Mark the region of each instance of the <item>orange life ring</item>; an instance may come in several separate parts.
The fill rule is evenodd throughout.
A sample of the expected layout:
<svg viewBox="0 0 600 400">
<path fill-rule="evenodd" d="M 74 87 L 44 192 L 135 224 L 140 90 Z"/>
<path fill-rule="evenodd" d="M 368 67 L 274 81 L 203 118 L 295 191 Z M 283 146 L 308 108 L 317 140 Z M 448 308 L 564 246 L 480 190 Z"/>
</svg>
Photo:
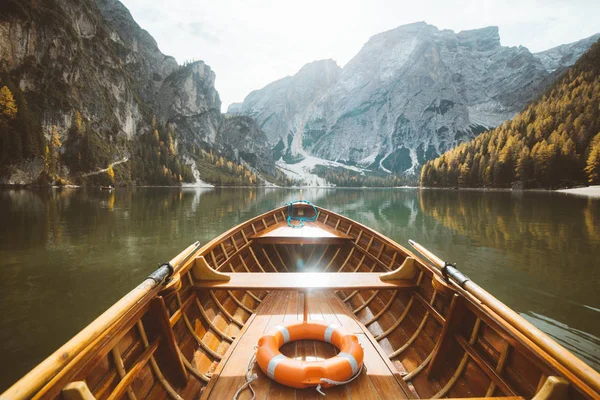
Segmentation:
<svg viewBox="0 0 600 400">
<path fill-rule="evenodd" d="M 364 351 L 356 336 L 345 332 L 342 328 L 336 325 L 313 321 L 309 322 L 299 322 L 285 325 L 278 325 L 269 333 L 259 339 L 256 360 L 261 370 L 272 379 L 284 385 L 300 389 L 319 385 L 326 388 L 334 385 L 328 381 L 344 382 L 352 378 L 361 370 L 364 357 Z M 283 344 L 299 340 L 317 340 L 331 343 L 341 351 L 336 356 L 325 360 L 313 361 L 304 361 L 291 359 L 283 355 L 279 350 Z"/>
</svg>

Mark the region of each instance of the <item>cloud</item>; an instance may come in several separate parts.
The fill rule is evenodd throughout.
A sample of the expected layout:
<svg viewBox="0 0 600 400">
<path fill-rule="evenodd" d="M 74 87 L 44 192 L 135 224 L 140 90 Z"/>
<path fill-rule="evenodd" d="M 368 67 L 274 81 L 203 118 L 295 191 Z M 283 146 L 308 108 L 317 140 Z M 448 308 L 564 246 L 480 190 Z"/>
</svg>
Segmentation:
<svg viewBox="0 0 600 400">
<path fill-rule="evenodd" d="M 204 40 L 209 43 L 215 45 L 219 45 L 221 42 L 219 38 L 214 34 L 210 32 L 206 29 L 206 24 L 202 22 L 192 22 L 187 24 L 187 29 L 190 35 L 197 37 Z"/>
<path fill-rule="evenodd" d="M 150 2 L 146 0 L 121 0 L 130 10 L 136 21 L 154 37 L 164 53 L 174 56 L 180 62 L 192 59 L 203 59 L 217 74 L 216 86 L 221 96 L 224 110 L 232 102 L 241 102 L 248 93 L 282 77 L 296 73 L 303 65 L 314 60 L 333 58 L 342 66 L 352 58 L 372 35 L 415 21 L 425 21 L 440 28 L 457 31 L 480 28 L 491 25 L 499 26 L 502 45 L 512 46 L 522 45 L 535 52 L 588 37 L 600 31 L 600 25 L 594 16 L 600 15 L 600 2 L 596 0 L 485 0 L 424 0 L 417 2 L 390 0 L 306 0 L 299 2 L 276 0 L 220 0 L 216 1 L 174 0 L 167 2 Z"/>
</svg>

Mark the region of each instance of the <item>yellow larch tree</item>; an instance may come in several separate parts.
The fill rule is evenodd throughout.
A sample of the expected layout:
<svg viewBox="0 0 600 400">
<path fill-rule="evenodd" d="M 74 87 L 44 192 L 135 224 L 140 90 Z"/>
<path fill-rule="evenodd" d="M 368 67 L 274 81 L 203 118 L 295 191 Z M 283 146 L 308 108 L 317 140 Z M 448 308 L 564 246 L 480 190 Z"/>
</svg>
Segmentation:
<svg viewBox="0 0 600 400">
<path fill-rule="evenodd" d="M 0 90 L 0 116 L 1 116 L 8 120 L 13 120 L 16 118 L 18 110 L 15 100 L 11 91 L 7 86 L 3 86 Z"/>
<path fill-rule="evenodd" d="M 107 171 L 107 175 L 109 179 L 111 184 L 113 184 L 115 179 L 115 174 L 112 165 L 108 167 Z"/>
<path fill-rule="evenodd" d="M 588 183 L 600 183 L 600 132 L 599 134 L 595 135 L 590 146 L 590 150 L 586 164 L 585 171 L 588 177 Z"/>
</svg>

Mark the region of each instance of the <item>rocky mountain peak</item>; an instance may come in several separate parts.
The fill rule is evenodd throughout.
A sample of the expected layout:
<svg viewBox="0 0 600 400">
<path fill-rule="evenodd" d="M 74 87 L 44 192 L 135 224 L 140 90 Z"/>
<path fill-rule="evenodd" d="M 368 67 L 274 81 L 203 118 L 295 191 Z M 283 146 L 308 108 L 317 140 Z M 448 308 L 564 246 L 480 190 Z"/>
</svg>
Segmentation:
<svg viewBox="0 0 600 400">
<path fill-rule="evenodd" d="M 329 88 L 337 82 L 342 70 L 333 59 L 312 62 L 302 67 L 295 75 L 286 77 L 271 83 L 261 90 L 252 92 L 246 97 L 243 103 L 229 105 L 228 113 L 249 115 L 255 117 L 260 126 L 265 132 L 270 142 L 276 144 L 281 142 L 282 146 L 289 149 L 299 145 L 295 140 L 301 136 L 301 131 L 307 122 L 303 116 L 312 115 L 312 106 Z M 268 114 L 263 114 L 263 110 Z"/>
<path fill-rule="evenodd" d="M 488 129 L 509 119 L 540 94 L 556 77 L 549 71 L 557 66 L 568 67 L 591 45 L 591 41 L 582 41 L 575 45 L 534 55 L 526 47 L 507 47 L 501 45 L 498 27 L 494 26 L 458 32 L 443 30 L 422 21 L 374 35 L 331 81 L 316 86 L 311 74 L 304 74 L 314 68 L 309 63 L 298 74 L 277 81 L 251 93 L 242 104 L 232 106 L 232 111 L 254 117 L 281 154 L 307 153 L 320 158 L 392 172 L 414 172 L 425 161 Z M 290 163 L 297 160 L 289 157 Z"/>
<path fill-rule="evenodd" d="M 540 60 L 547 71 L 552 72 L 573 64 L 578 60 L 585 51 L 590 48 L 593 43 L 597 42 L 600 38 L 600 33 L 572 43 L 566 44 L 544 51 L 536 53 L 535 56 Z"/>
<path fill-rule="evenodd" d="M 158 96 L 161 112 L 161 116 L 164 120 L 169 121 L 176 116 L 183 117 L 188 117 L 204 113 L 212 109 L 219 110 L 221 105 L 221 101 L 218 93 L 214 87 L 216 76 L 212 69 L 202 61 L 197 61 L 190 64 L 180 66 L 168 76 L 164 80 L 161 85 Z"/>
<path fill-rule="evenodd" d="M 154 38 L 146 31 L 141 28 L 133 18 L 129 10 L 118 0 L 94 0 L 104 19 L 111 27 L 117 31 L 121 39 L 128 43 L 136 41 L 143 41 L 155 50 L 158 50 L 158 46 Z"/>
<path fill-rule="evenodd" d="M 490 26 L 484 28 L 461 31 L 456 35 L 460 46 L 468 48 L 477 51 L 490 51 L 501 47 L 500 40 L 499 30 L 497 26 Z"/>
<path fill-rule="evenodd" d="M 342 70 L 337 64 L 335 60 L 331 59 L 325 59 L 323 60 L 319 60 L 306 64 L 300 69 L 296 75 L 298 77 L 302 76 L 320 74 L 324 73 L 329 74 L 335 74 Z"/>
<path fill-rule="evenodd" d="M 146 101 L 153 101 L 163 79 L 164 79 L 179 66 L 174 58 L 161 52 L 154 38 L 137 24 L 128 9 L 118 0 L 94 0 L 99 10 L 109 31 L 110 39 L 119 47 L 127 50 L 127 54 L 124 60 L 129 69 L 134 71 L 132 77 L 137 80 L 140 86 L 142 98 Z"/>
<path fill-rule="evenodd" d="M 187 133 L 182 139 L 182 143 L 189 145 L 193 144 L 200 145 L 214 145 L 216 141 L 221 118 L 220 110 L 221 102 L 219 95 L 214 86 L 216 76 L 212 69 L 202 61 L 197 61 L 178 68 L 164 79 L 160 87 L 157 98 L 160 119 L 175 126 L 179 130 Z"/>
</svg>

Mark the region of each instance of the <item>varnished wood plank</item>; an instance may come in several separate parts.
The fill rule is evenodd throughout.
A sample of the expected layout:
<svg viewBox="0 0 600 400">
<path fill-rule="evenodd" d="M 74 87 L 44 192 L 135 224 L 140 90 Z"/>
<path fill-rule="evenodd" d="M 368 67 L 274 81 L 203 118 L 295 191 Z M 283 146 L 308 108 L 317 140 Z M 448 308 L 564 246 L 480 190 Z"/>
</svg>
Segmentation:
<svg viewBox="0 0 600 400">
<path fill-rule="evenodd" d="M 390 334 L 396 329 L 398 328 L 404 319 L 408 314 L 411 308 L 414 301 L 414 296 L 411 296 L 402 313 L 390 327 L 380 334 L 375 337 L 379 341 L 385 338 Z"/>
<path fill-rule="evenodd" d="M 212 389 L 218 380 L 218 378 L 224 367 L 230 359 L 233 352 L 239 344 L 246 331 L 252 324 L 253 319 L 256 317 L 256 314 L 252 314 L 247 322 L 248 322 L 240 332 L 237 340 L 231 345 L 223 356 L 224 361 L 219 363 L 216 369 L 212 375 L 210 381 L 207 379 L 208 384 L 203 393 L 206 395 L 212 391 Z"/>
<path fill-rule="evenodd" d="M 257 257 L 252 248 L 251 246 L 249 249 L 249 250 L 256 264 L 262 272 L 266 272 L 260 263 Z"/>
<path fill-rule="evenodd" d="M 244 245 L 240 247 L 220 264 L 215 269 L 219 271 L 226 265 L 229 263 L 231 263 L 233 259 L 237 256 L 241 255 L 242 252 L 252 244 L 252 241 L 248 241 Z"/>
<path fill-rule="evenodd" d="M 352 248 L 348 254 L 345 260 L 338 270 L 337 271 L 337 272 L 341 272 L 343 270 L 350 260 L 351 259 L 354 252 L 354 248 Z"/>
<path fill-rule="evenodd" d="M 283 323 L 289 310 L 293 313 L 292 318 L 296 317 L 299 312 L 298 308 L 301 308 L 304 304 L 304 298 L 300 299 L 301 294 L 297 293 L 298 299 L 295 304 L 290 304 L 295 292 L 282 292 L 282 297 L 280 297 L 280 304 L 277 304 L 276 311 L 272 313 L 271 317 L 268 323 L 263 329 L 262 334 L 266 334 L 273 326 Z M 275 398 L 279 397 L 284 399 L 293 398 L 295 390 L 280 384 L 268 378 L 260 369 L 256 364 L 255 370 L 259 377 L 257 384 L 255 387 L 257 398 L 272 398 L 271 393 Z"/>
<path fill-rule="evenodd" d="M 338 255 L 340 253 L 341 249 L 339 246 L 336 251 L 330 260 L 327 265 L 323 270 L 323 271 L 327 271 L 329 268 L 331 266 Z"/>
<path fill-rule="evenodd" d="M 158 381 L 158 384 L 154 383 L 156 387 L 160 386 L 163 390 L 156 390 L 155 393 L 159 394 L 161 399 L 165 398 L 164 393 L 166 392 L 172 400 L 181 400 L 180 396 L 177 393 L 172 387 L 170 383 L 165 378 L 153 355 L 149 361 L 149 362 L 154 375 Z M 150 345 L 146 331 L 141 320 L 137 324 L 137 328 L 144 347 L 146 350 Z M 193 389 L 199 390 L 199 382 L 191 382 L 194 380 L 187 380 L 188 385 L 184 386 Z M 177 345 L 175 347 L 177 357 L 183 362 L 185 359 Z M 170 366 L 163 366 L 167 370 Z M 150 399 L 153 397 L 149 395 L 148 398 Z M 166 371 L 172 374 L 172 371 Z M 128 390 L 132 388 L 129 386 Z M 160 351 L 160 345 L 158 351 Z M 176 370 L 179 367 L 175 367 Z"/>
<path fill-rule="evenodd" d="M 320 222 L 305 222 L 303 228 L 293 228 L 287 225 L 287 222 L 282 221 L 252 235 L 249 239 L 254 240 L 258 243 L 289 244 L 321 244 L 346 243 L 353 238 L 340 232 Z"/>
<path fill-rule="evenodd" d="M 455 336 L 456 341 L 458 342 L 469 355 L 503 392 L 512 396 L 516 395 L 513 389 L 507 383 L 495 370 L 490 364 L 481 357 L 471 345 L 470 343 L 460 336 Z"/>
<path fill-rule="evenodd" d="M 262 249 L 261 249 L 268 263 L 275 272 L 279 272 L 278 270 L 270 258 L 267 252 L 263 246 Z"/>
<path fill-rule="evenodd" d="M 504 341 L 502 347 L 500 355 L 498 362 L 496 366 L 496 373 L 501 374 L 505 366 L 511 348 L 508 343 L 509 342 Z M 485 395 L 489 397 L 492 396 L 496 388 L 496 384 L 492 380 Z"/>
<path fill-rule="evenodd" d="M 123 379 L 126 373 L 121 355 L 118 346 L 115 346 L 111 352 L 116 369 L 120 378 Z M 137 400 L 135 395 L 130 386 L 127 389 L 127 395 L 130 400 Z M 63 393 L 64 395 L 64 388 Z"/>
<path fill-rule="evenodd" d="M 219 370 L 218 376 L 214 377 L 215 383 L 207 388 L 203 394 L 201 399 L 215 398 L 213 399 L 231 398 L 240 386 L 244 384 L 246 368 L 251 356 L 254 351 L 254 347 L 267 328 L 273 315 L 283 315 L 286 309 L 289 292 L 276 292 L 269 295 L 263 302 L 246 330 L 236 339 L 235 348 L 230 354 L 227 360 Z M 257 386 L 258 381 L 253 386 Z M 256 366 L 255 370 L 259 370 Z"/>
<path fill-rule="evenodd" d="M 338 273 L 334 274 L 326 273 L 261 273 L 259 277 L 256 273 L 226 273 L 230 277 L 230 281 L 196 281 L 193 287 L 197 289 L 244 289 L 253 290 L 257 289 L 268 290 L 326 289 L 388 289 L 411 290 L 418 286 L 412 281 L 397 280 L 393 281 L 381 281 L 378 273 Z"/>
<path fill-rule="evenodd" d="M 161 341 L 160 336 L 145 350 L 135 363 L 133 367 L 130 369 L 110 395 L 109 394 L 108 400 L 112 400 L 119 399 L 124 393 L 129 386 L 141 371 L 146 365 L 150 358 L 154 353 L 157 349 Z"/>
<path fill-rule="evenodd" d="M 378 258 L 373 255 L 359 245 L 354 242 L 352 242 L 353 248 L 359 251 L 359 253 L 366 255 L 367 258 L 381 267 L 383 271 L 389 271 L 391 267 L 387 265 L 382 261 Z M 392 263 L 389 264 L 393 265 Z"/>
<path fill-rule="evenodd" d="M 217 307 L 226 317 L 229 321 L 237 325 L 241 328 L 243 326 L 243 322 L 240 321 L 234 318 L 234 316 L 230 314 L 230 313 L 223 305 L 219 300 L 215 294 L 212 290 L 208 292 L 210 293 L 211 298 Z"/>
<path fill-rule="evenodd" d="M 358 336 L 360 342 L 364 349 L 365 359 L 364 361 L 366 370 L 364 372 L 368 377 L 379 399 L 404 399 L 408 398 L 406 394 L 401 388 L 398 379 L 394 376 L 395 368 L 391 370 L 389 365 L 377 350 L 375 346 L 364 333 L 356 336 Z M 352 395 L 354 395 L 354 390 L 351 391 Z"/>
<path fill-rule="evenodd" d="M 358 322 L 354 317 L 350 315 L 349 310 L 334 293 L 327 291 L 323 293 L 323 297 L 326 305 L 330 308 L 333 315 L 339 320 L 340 326 L 344 327 L 348 332 L 353 333 L 362 333 L 363 331 Z"/>
<path fill-rule="evenodd" d="M 383 314 L 387 312 L 387 311 L 395 300 L 399 292 L 398 291 L 394 291 L 392 295 L 384 307 L 375 315 L 368 321 L 363 324 L 368 327 L 370 325 L 377 321 Z"/>
<path fill-rule="evenodd" d="M 440 338 L 436 344 L 433 357 L 428 367 L 427 372 L 429 378 L 436 378 L 446 358 L 449 349 L 455 342 L 454 335 L 458 330 L 460 325 L 465 317 L 466 312 L 466 308 L 464 305 L 465 300 L 458 295 L 454 295 L 452 301 L 446 322 L 443 327 L 443 330 Z"/>
<path fill-rule="evenodd" d="M 62 392 L 62 397 L 66 400 L 97 400 L 90 391 L 86 383 L 82 381 L 78 381 L 76 382 L 72 382 L 66 385 Z M 131 391 L 129 396 L 129 398 L 135 400 L 135 397 Z"/>
<path fill-rule="evenodd" d="M 357 378 L 356 383 L 337 388 L 325 389 L 328 397 L 341 399 L 350 398 L 371 398 L 375 399 L 394 398 L 406 398 L 405 392 L 398 380 L 399 376 L 385 355 L 374 348 L 378 345 L 374 339 L 366 334 L 336 296 L 328 291 L 309 292 L 307 304 L 309 309 L 310 320 L 320 320 L 341 325 L 348 331 L 357 333 L 366 352 L 364 376 Z M 202 398 L 229 398 L 243 384 L 246 365 L 252 352 L 251 348 L 266 331 L 276 324 L 297 321 L 301 316 L 301 311 L 304 300 L 303 292 L 291 291 L 289 292 L 273 292 L 261 306 L 250 326 L 241 337 L 236 340 L 237 346 L 216 379 L 216 382 L 206 390 Z M 256 367 L 259 379 L 253 383 L 258 399 L 267 398 L 272 399 L 303 398 L 320 399 L 321 397 L 314 389 L 296 390 L 285 387 L 269 379 Z M 300 341 L 298 345 L 298 352 L 292 351 L 292 356 L 310 359 L 321 356 L 326 347 L 333 349 L 332 345 L 311 341 Z M 246 391 L 239 399 L 250 399 L 250 391 Z M 326 357 L 333 356 L 334 352 Z"/>
<path fill-rule="evenodd" d="M 427 310 L 435 319 L 440 325 L 444 325 L 445 323 L 445 318 L 434 308 L 432 304 L 426 300 L 417 292 L 415 292 L 414 295 L 415 297 Z"/>
<path fill-rule="evenodd" d="M 467 398 L 446 398 L 446 400 L 490 400 L 490 398 L 486 397 L 471 397 Z M 506 397 L 493 397 L 493 400 L 524 400 L 524 398 L 519 396 L 510 396 Z"/>
<path fill-rule="evenodd" d="M 229 342 L 233 342 L 233 338 L 229 336 L 225 333 L 214 323 L 214 319 L 209 317 L 204 308 L 196 296 L 195 302 L 202 316 L 206 322 L 210 326 L 211 330 L 215 332 L 220 337 L 225 340 Z"/>
<path fill-rule="evenodd" d="M 356 320 L 356 316 L 350 317 L 354 320 L 358 327 L 369 341 L 371 343 L 372 347 L 378 354 L 385 364 L 388 370 L 394 377 L 400 388 L 400 391 L 394 392 L 393 398 L 410 398 L 411 391 L 403 380 L 401 375 L 397 369 L 394 366 L 392 362 L 386 355 L 384 350 L 379 345 L 375 338 L 365 326 Z M 344 307 L 340 298 L 339 298 L 331 293 L 328 295 L 332 296 L 332 301 L 328 304 L 331 304 L 333 309 L 335 304 Z M 390 384 L 389 380 L 386 384 Z"/>
<path fill-rule="evenodd" d="M 187 371 L 179 355 L 178 347 L 168 316 L 167 310 L 164 301 L 162 297 L 157 297 L 151 301 L 149 311 L 143 319 L 146 332 L 151 339 L 160 337 L 162 339 L 160 345 L 153 356 L 164 371 L 166 376 L 177 386 L 181 387 L 185 386 L 188 378 Z"/>
</svg>

